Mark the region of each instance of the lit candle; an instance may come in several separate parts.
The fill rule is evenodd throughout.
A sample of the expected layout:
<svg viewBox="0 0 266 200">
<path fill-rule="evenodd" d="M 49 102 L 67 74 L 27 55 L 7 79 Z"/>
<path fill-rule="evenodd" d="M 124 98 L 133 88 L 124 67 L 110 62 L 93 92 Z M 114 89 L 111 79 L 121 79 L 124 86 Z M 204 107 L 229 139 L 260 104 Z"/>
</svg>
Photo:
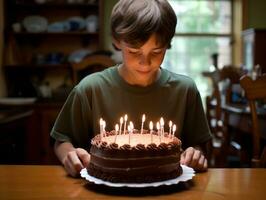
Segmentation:
<svg viewBox="0 0 266 200">
<path fill-rule="evenodd" d="M 173 124 L 171 120 L 169 122 L 169 131 L 168 136 L 171 136 L 171 132 L 172 126 Z"/>
<path fill-rule="evenodd" d="M 128 117 L 127 114 L 124 116 L 124 135 L 126 132 L 126 126 Z"/>
<path fill-rule="evenodd" d="M 160 127 L 160 123 L 158 122 L 157 121 L 156 126 L 158 133 L 158 135 L 160 143 L 161 143 L 161 138 Z"/>
<path fill-rule="evenodd" d="M 103 135 L 103 119 L 101 117 L 99 121 L 100 129 L 100 136 L 102 139 Z"/>
<path fill-rule="evenodd" d="M 175 132 L 177 128 L 175 124 L 173 126 L 173 132 L 172 137 L 174 137 Z"/>
<path fill-rule="evenodd" d="M 117 135 L 119 129 L 119 125 L 117 123 L 115 126 L 115 138 L 114 143 L 116 143 Z"/>
<path fill-rule="evenodd" d="M 106 123 L 103 119 L 102 123 L 103 131 L 103 136 L 106 136 L 106 130 L 105 132 Z"/>
<path fill-rule="evenodd" d="M 120 120 L 119 135 L 121 135 L 121 131 L 123 123 L 123 117 L 121 117 Z"/>
<path fill-rule="evenodd" d="M 134 125 L 132 121 L 130 121 L 129 126 L 130 124 L 131 132 L 132 133 L 133 133 L 134 127 Z"/>
<path fill-rule="evenodd" d="M 130 146 L 130 138 L 131 126 L 129 124 L 127 128 L 128 128 L 128 142 Z"/>
<path fill-rule="evenodd" d="M 153 135 L 152 137 L 153 133 L 152 135 L 153 127 L 153 123 L 154 122 L 150 121 L 149 126 L 151 138 L 151 143 L 153 143 Z"/>
<path fill-rule="evenodd" d="M 164 135 L 164 121 L 162 117 L 160 119 L 160 123 L 161 133 L 163 137 Z"/>
<path fill-rule="evenodd" d="M 141 135 L 143 132 L 143 128 L 145 120 L 146 119 L 145 114 L 143 114 L 142 118 L 141 131 Z"/>
</svg>

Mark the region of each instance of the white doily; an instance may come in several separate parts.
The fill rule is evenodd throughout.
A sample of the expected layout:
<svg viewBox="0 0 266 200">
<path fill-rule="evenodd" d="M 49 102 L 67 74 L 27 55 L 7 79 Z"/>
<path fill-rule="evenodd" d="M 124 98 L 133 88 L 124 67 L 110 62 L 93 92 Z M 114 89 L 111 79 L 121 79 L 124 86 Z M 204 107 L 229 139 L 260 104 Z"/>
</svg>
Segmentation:
<svg viewBox="0 0 266 200">
<path fill-rule="evenodd" d="M 184 182 L 189 180 L 193 178 L 194 175 L 195 177 L 195 171 L 191 168 L 184 165 L 181 165 L 183 172 L 179 177 L 172 179 L 164 181 L 159 182 L 147 183 L 114 183 L 102 180 L 98 178 L 92 176 L 88 174 L 87 169 L 85 168 L 80 171 L 81 176 L 90 182 L 101 185 L 104 185 L 112 187 L 140 187 L 138 188 L 147 187 L 156 187 L 164 185 L 171 185 L 176 184 L 180 182 Z"/>
</svg>

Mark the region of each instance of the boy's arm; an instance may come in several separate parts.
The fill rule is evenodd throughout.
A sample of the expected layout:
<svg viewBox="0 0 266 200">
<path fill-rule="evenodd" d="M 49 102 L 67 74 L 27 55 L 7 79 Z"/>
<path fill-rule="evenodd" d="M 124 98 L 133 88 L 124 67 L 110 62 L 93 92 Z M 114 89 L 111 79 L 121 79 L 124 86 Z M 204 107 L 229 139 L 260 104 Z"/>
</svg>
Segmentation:
<svg viewBox="0 0 266 200">
<path fill-rule="evenodd" d="M 88 152 L 85 150 L 81 148 L 76 148 L 69 142 L 64 142 L 56 141 L 54 147 L 55 152 L 60 161 L 63 165 L 67 172 L 69 174 L 74 177 L 80 176 L 79 175 L 80 170 L 88 165 L 90 160 L 90 156 Z"/>
</svg>

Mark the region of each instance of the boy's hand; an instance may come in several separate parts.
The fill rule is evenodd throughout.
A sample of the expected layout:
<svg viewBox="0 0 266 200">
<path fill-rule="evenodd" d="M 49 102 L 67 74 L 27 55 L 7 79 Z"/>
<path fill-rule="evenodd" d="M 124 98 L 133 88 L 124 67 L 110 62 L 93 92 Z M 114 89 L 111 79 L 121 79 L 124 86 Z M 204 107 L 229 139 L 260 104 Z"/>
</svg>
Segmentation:
<svg viewBox="0 0 266 200">
<path fill-rule="evenodd" d="M 194 170 L 199 171 L 206 171 L 208 167 L 207 160 L 202 152 L 202 151 L 196 149 L 192 147 L 188 147 L 181 155 L 180 164 L 187 165 L 185 166 L 192 167 Z"/>
<path fill-rule="evenodd" d="M 90 160 L 90 156 L 88 152 L 84 149 L 80 148 L 76 148 L 75 150 L 69 151 L 63 160 L 63 164 L 65 168 L 68 173 L 69 174 L 74 177 L 78 177 L 81 170 L 82 169 L 88 165 Z"/>
</svg>

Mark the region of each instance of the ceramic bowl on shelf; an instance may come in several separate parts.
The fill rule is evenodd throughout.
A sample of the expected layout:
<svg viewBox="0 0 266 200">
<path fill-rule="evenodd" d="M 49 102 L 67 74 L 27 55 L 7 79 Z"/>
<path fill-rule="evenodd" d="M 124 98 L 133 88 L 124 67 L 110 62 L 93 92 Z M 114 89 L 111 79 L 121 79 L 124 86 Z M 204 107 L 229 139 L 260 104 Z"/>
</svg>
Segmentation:
<svg viewBox="0 0 266 200">
<path fill-rule="evenodd" d="M 74 16 L 70 18 L 67 21 L 68 24 L 69 22 L 70 29 L 71 31 L 75 31 L 84 29 L 86 25 L 86 22 L 84 18 L 78 16 Z"/>
<path fill-rule="evenodd" d="M 33 15 L 25 17 L 23 21 L 23 25 L 27 32 L 35 33 L 42 32 L 46 31 L 48 26 L 48 22 L 46 18 L 41 16 L 36 15 Z"/>
<path fill-rule="evenodd" d="M 47 32 L 55 33 L 64 32 L 68 32 L 70 29 L 70 24 L 64 21 L 60 22 L 55 22 L 48 25 Z"/>
</svg>

